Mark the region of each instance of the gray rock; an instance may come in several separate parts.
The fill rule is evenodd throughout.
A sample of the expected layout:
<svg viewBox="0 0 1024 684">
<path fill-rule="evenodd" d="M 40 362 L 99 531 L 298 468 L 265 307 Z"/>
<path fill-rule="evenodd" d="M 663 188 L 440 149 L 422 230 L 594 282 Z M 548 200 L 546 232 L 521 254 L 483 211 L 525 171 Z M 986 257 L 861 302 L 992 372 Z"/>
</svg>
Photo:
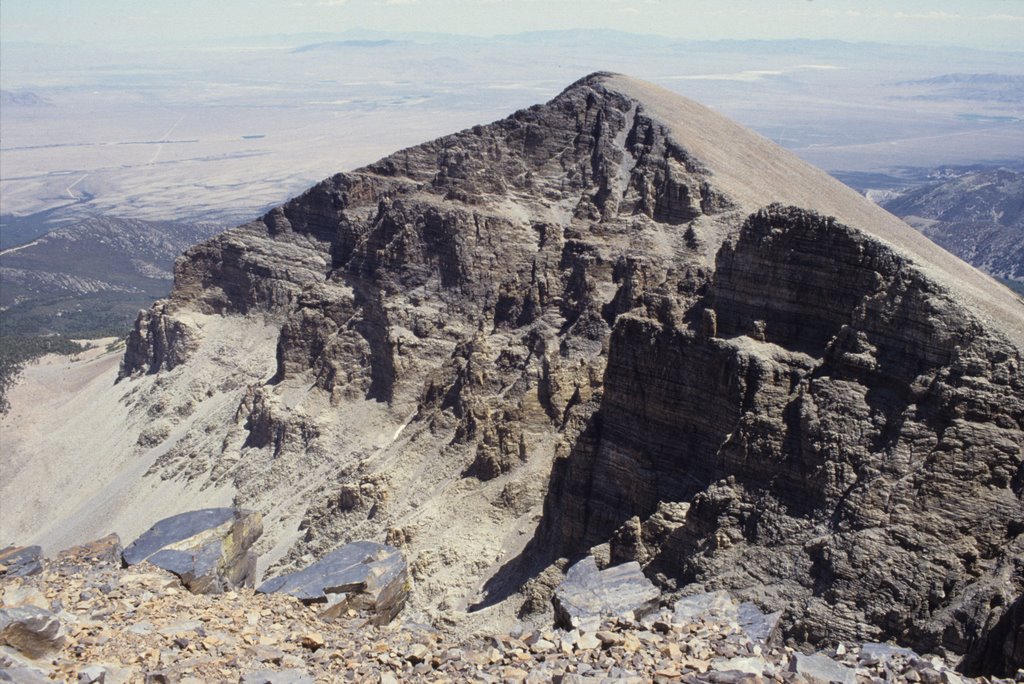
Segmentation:
<svg viewBox="0 0 1024 684">
<path fill-rule="evenodd" d="M 832 683 L 845 684 L 856 684 L 856 670 L 842 665 L 822 654 L 808 655 L 796 653 L 790 661 L 790 671 L 803 676 L 812 684 L 828 684 Z"/>
<path fill-rule="evenodd" d="M 632 562 L 599 570 L 593 557 L 588 556 L 568 569 L 564 580 L 556 589 L 553 598 L 556 621 L 563 628 L 592 632 L 597 630 L 603 617 L 631 617 L 639 618 L 655 610 L 660 598 L 660 592 L 643 573 L 638 563 Z"/>
<path fill-rule="evenodd" d="M 783 612 L 763 613 L 757 605 L 750 602 L 742 602 L 738 609 L 737 621 L 743 631 L 754 644 L 766 647 L 775 643 L 779 635 L 779 626 Z"/>
<path fill-rule="evenodd" d="M 736 670 L 711 670 L 704 675 L 704 680 L 710 684 L 761 684 L 763 679 L 760 673 L 753 673 Z"/>
<path fill-rule="evenodd" d="M 547 497 L 558 513 L 547 516 L 563 541 L 558 554 L 570 555 L 612 538 L 612 558 L 635 557 L 648 573 L 683 582 L 694 576 L 723 589 L 742 591 L 756 581 L 771 587 L 771 604 L 784 609 L 785 631 L 806 642 L 898 639 L 915 650 L 961 654 L 992 644 L 976 673 L 1007 671 L 1005 654 L 1016 648 L 1001 628 L 989 641 L 977 638 L 998 622 L 1006 599 L 1024 593 L 1024 574 L 1009 570 L 1024 553 L 1024 522 L 1019 455 L 1024 444 L 1024 370 L 1018 345 L 979 321 L 961 298 L 887 244 L 834 219 L 790 207 L 771 206 L 748 217 L 736 237 L 719 250 L 714 278 L 702 303 L 716 311 L 717 338 L 701 337 L 691 326 L 668 324 L 648 316 L 619 316 L 612 331 L 599 422 L 592 441 L 582 441 L 556 473 Z M 654 514 L 665 500 L 691 503 L 685 519 L 667 525 Z M 633 517 L 632 531 L 619 549 L 613 535 Z M 948 585 L 949 567 L 961 581 Z M 687 314 L 696 325 L 697 304 Z M 862 486 L 869 471 L 873 486 Z"/>
<path fill-rule="evenodd" d="M 314 677 L 304 671 L 295 669 L 289 669 L 277 671 L 266 669 L 248 673 L 241 675 L 240 684 L 314 684 Z"/>
<path fill-rule="evenodd" d="M 38 669 L 16 665 L 0 668 L 0 682 L 12 682 L 16 684 L 52 684 L 53 680 L 48 677 L 45 672 Z"/>
<path fill-rule="evenodd" d="M 254 582 L 256 557 L 250 547 L 262 533 L 262 519 L 260 513 L 229 508 L 211 508 L 183 513 L 159 521 L 125 549 L 122 555 L 126 566 L 146 561 L 178 575 L 189 590 L 195 593 L 218 593 L 233 587 L 252 586 Z"/>
<path fill-rule="evenodd" d="M 867 642 L 862 645 L 857 659 L 863 662 L 877 663 L 887 661 L 895 657 L 898 657 L 907 659 L 919 656 L 913 650 L 886 643 Z"/>
<path fill-rule="evenodd" d="M 256 590 L 262 593 L 283 593 L 297 598 L 306 603 L 328 604 L 322 615 L 326 617 L 335 617 L 350 609 L 372 613 L 374 622 L 381 624 L 389 622 L 402 610 L 408 594 L 406 562 L 400 551 L 394 547 L 370 541 L 356 541 L 339 548 L 303 570 L 282 575 L 263 582 Z"/>
<path fill-rule="evenodd" d="M 999 677 L 1011 678 L 1016 676 L 1021 681 L 1020 671 L 1024 669 L 1024 595 L 1018 595 L 1006 608 L 1000 617 L 988 625 L 978 645 L 961 664 L 962 671 L 968 675 L 975 676 L 982 674 Z"/>
<path fill-rule="evenodd" d="M 673 607 L 673 622 L 677 624 L 689 624 L 711 619 L 732 620 L 737 620 L 739 616 L 739 607 L 727 591 L 716 591 L 702 593 L 684 597 L 676 601 Z"/>
<path fill-rule="evenodd" d="M 733 657 L 733 658 L 713 660 L 711 665 L 712 669 L 724 672 L 728 671 L 732 671 L 749 674 L 759 675 L 774 668 L 761 657 Z"/>
<path fill-rule="evenodd" d="M 17 607 L 0 609 L 0 644 L 7 644 L 30 658 L 39 658 L 55 653 L 61 649 L 65 642 L 65 632 L 58 616 L 47 610 L 34 606 Z"/>
<path fill-rule="evenodd" d="M 103 684 L 106 682 L 107 672 L 103 666 L 97 665 L 90 665 L 79 670 L 77 680 L 79 684 Z"/>
<path fill-rule="evenodd" d="M 0 577 L 16 577 L 33 575 L 42 571 L 41 546 L 33 546 L 24 547 L 16 546 L 9 546 L 0 550 Z"/>
</svg>

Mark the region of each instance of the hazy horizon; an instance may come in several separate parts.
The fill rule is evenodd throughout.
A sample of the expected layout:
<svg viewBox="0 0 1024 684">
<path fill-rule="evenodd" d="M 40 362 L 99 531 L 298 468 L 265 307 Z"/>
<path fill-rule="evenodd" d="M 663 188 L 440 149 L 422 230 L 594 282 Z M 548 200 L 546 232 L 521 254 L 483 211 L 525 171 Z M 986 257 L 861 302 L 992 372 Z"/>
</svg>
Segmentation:
<svg viewBox="0 0 1024 684">
<path fill-rule="evenodd" d="M 351 31 L 449 34 L 484 38 L 525 32 L 604 29 L 690 40 L 778 40 L 801 39 L 965 47 L 999 51 L 1018 51 L 1024 35 L 1024 3 L 1011 0 L 981 0 L 968 4 L 958 0 L 787 0 L 770 4 L 755 0 L 734 0 L 726 7 L 710 0 L 547 0 L 282 0 L 255 2 L 232 0 L 210 3 L 195 0 L 152 0 L 142 9 L 126 0 L 93 0 L 87 4 L 60 0 L 6 0 L 0 7 L 0 42 L 9 43 L 31 42 L 64 45 L 110 43 L 156 47 L 294 34 L 343 34 Z"/>
</svg>

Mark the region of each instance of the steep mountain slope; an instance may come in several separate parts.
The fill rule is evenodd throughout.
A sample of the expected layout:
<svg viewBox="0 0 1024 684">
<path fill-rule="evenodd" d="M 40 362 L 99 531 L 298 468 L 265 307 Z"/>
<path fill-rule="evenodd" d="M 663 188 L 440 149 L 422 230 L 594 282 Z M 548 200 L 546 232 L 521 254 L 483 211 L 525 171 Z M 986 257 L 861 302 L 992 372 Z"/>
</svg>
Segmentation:
<svg viewBox="0 0 1024 684">
<path fill-rule="evenodd" d="M 995 276 L 1024 283 L 1024 175 L 1006 168 L 965 173 L 930 183 L 881 202 L 883 207 L 902 218 L 941 246 L 979 268 Z"/>
<path fill-rule="evenodd" d="M 268 556 L 296 565 L 350 537 L 385 539 L 410 555 L 414 605 L 437 618 L 496 619 L 492 611 L 467 609 L 496 603 L 551 563 L 609 540 L 614 558 L 637 558 L 669 586 L 691 581 L 733 588 L 786 613 L 789 634 L 817 641 L 853 635 L 890 636 L 956 653 L 981 653 L 1024 588 L 1021 559 L 1024 308 L 1010 293 L 844 186 L 770 143 L 695 103 L 626 77 L 595 73 L 545 105 L 392 155 L 370 166 L 326 180 L 263 218 L 195 246 L 176 265 L 173 295 L 139 317 L 121 367 L 119 384 L 100 390 L 129 427 L 104 446 L 128 451 L 163 518 L 181 501 L 210 492 L 264 512 Z M 153 521 L 139 516 L 148 495 L 126 496 L 127 476 L 79 502 L 127 537 Z M 55 545 L 70 538 L 60 519 L 72 507 L 67 490 L 36 540 Z M 6 531 L 30 529 L 22 519 L 4 523 Z"/>
</svg>

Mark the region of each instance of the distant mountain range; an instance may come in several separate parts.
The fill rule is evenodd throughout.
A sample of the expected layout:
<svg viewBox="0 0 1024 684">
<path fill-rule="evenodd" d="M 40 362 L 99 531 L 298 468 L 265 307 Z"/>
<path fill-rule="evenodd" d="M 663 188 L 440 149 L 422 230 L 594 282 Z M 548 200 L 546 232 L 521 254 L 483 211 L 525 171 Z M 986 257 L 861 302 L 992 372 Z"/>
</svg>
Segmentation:
<svg viewBox="0 0 1024 684">
<path fill-rule="evenodd" d="M 1019 291 L 1024 285 L 1024 173 L 1004 168 L 979 171 L 947 171 L 944 176 L 879 201 L 883 207 L 902 218 L 941 246 L 994 276 L 1016 283 Z"/>
<path fill-rule="evenodd" d="M 984 101 L 1008 103 L 1019 103 L 1024 97 L 1024 75 L 992 73 L 952 73 L 924 79 L 902 81 L 898 84 L 913 89 L 924 89 L 908 96 L 913 99 L 932 100 L 953 100 Z"/>
<path fill-rule="evenodd" d="M 170 291 L 174 259 L 187 247 L 217 232 L 221 226 L 204 223 L 153 222 L 104 217 L 82 220 L 57 227 L 29 242 L 0 251 L 0 306 L 3 313 L 0 331 L 4 334 L 40 334 L 61 333 L 70 335 L 125 331 L 137 311 Z"/>
<path fill-rule="evenodd" d="M 52 106 L 52 103 L 48 100 L 31 91 L 20 91 L 0 90 L 0 105 L 4 106 L 29 107 Z"/>
</svg>

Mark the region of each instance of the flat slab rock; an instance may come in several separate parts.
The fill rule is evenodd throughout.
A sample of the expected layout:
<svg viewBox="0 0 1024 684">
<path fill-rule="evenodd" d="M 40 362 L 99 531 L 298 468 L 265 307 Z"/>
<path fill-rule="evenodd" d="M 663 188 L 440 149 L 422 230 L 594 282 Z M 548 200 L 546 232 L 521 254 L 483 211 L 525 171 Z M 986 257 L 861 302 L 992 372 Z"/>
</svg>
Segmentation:
<svg viewBox="0 0 1024 684">
<path fill-rule="evenodd" d="M 314 684 L 314 677 L 302 670 L 290 669 L 276 671 L 268 669 L 243 674 L 240 681 L 243 684 Z"/>
<path fill-rule="evenodd" d="M 811 684 L 829 684 L 833 683 L 846 684 L 857 684 L 856 670 L 840 664 L 822 654 L 807 655 L 796 653 L 790 661 L 790 671 L 801 675 Z"/>
<path fill-rule="evenodd" d="M 282 575 L 265 581 L 256 590 L 261 593 L 283 593 L 297 598 L 308 604 L 327 604 L 320 616 L 335 617 L 350 609 L 371 613 L 375 623 L 382 624 L 389 622 L 399 613 L 407 598 L 407 563 L 399 550 L 394 547 L 370 541 L 356 541 L 339 548 L 302 570 Z"/>
<path fill-rule="evenodd" d="M 13 577 L 28 576 L 42 572 L 41 546 L 29 546 L 25 547 L 15 546 L 9 546 L 0 550 L 0 577 Z"/>
<path fill-rule="evenodd" d="M 753 602 L 737 602 L 727 591 L 713 591 L 686 596 L 676 601 L 673 607 L 673 622 L 677 624 L 688 624 L 703 621 L 713 621 L 736 622 L 752 643 L 764 647 L 771 645 L 777 640 L 782 612 L 765 613 Z"/>
<path fill-rule="evenodd" d="M 256 558 L 250 547 L 262 533 L 262 519 L 259 513 L 231 508 L 210 508 L 182 513 L 159 521 L 125 549 L 122 555 L 123 561 L 128 566 L 147 561 L 179 576 L 187 588 L 194 593 L 218 593 L 234 587 L 252 586 L 254 582 Z"/>
<path fill-rule="evenodd" d="M 583 631 L 595 631 L 604 617 L 630 617 L 639 618 L 653 611 L 658 607 L 660 592 L 644 574 L 638 562 L 629 562 L 600 571 L 593 556 L 588 556 L 568 569 L 564 580 L 555 591 L 553 599 L 555 610 L 556 623 L 567 629 L 577 628 Z"/>
</svg>

